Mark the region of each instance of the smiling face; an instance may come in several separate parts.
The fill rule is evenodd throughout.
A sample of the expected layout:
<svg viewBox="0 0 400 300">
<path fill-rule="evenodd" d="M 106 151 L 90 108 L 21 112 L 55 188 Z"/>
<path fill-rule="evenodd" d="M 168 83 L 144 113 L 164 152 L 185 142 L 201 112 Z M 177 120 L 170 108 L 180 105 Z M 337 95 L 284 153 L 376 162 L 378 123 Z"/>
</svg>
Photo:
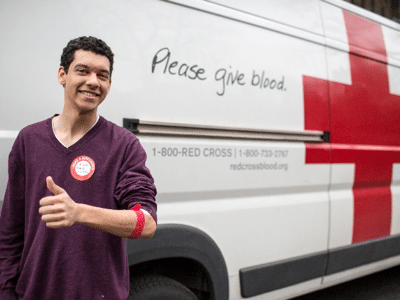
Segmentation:
<svg viewBox="0 0 400 300">
<path fill-rule="evenodd" d="M 58 80 L 64 87 L 65 106 L 69 109 L 77 110 L 81 114 L 85 114 L 91 112 L 97 112 L 97 107 L 103 102 L 109 91 L 111 86 L 110 69 L 110 64 L 107 57 L 93 52 L 79 49 L 74 54 L 74 58 L 68 69 L 68 73 L 65 72 L 64 67 L 60 66 L 58 73 Z"/>
</svg>

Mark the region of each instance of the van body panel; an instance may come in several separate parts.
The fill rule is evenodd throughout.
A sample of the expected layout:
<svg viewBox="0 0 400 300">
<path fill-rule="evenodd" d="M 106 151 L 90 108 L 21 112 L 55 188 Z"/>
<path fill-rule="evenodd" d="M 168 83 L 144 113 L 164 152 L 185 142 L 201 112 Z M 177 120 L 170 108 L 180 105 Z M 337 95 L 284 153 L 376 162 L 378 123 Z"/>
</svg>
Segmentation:
<svg viewBox="0 0 400 300">
<path fill-rule="evenodd" d="M 279 23 L 285 24 L 291 27 L 297 28 L 318 35 L 323 35 L 322 19 L 319 16 L 319 3 L 315 0 L 305 0 L 300 2 L 291 0 L 278 1 L 280 0 L 266 1 L 259 0 L 248 2 L 249 1 L 229 0 L 207 0 L 210 2 L 222 5 L 229 8 L 245 12 L 255 16 L 267 19 Z M 293 15 L 292 11 L 296 11 L 297 13 Z M 290 10 L 286 9 L 290 6 Z"/>
<path fill-rule="evenodd" d="M 288 36 L 206 12 L 167 3 L 173 13 L 168 20 L 153 26 L 163 28 L 166 32 L 157 32 L 142 53 L 138 53 L 146 63 L 142 64 L 136 75 L 141 78 L 132 79 L 128 78 L 120 79 L 127 86 L 132 86 L 131 82 L 154 82 L 154 88 L 148 90 L 145 85 L 137 84 L 134 110 L 130 111 L 125 108 L 130 107 L 132 100 L 127 93 L 115 95 L 121 105 L 116 109 L 112 101 L 104 102 L 103 108 L 112 118 L 120 122 L 121 116 L 152 121 L 251 128 L 304 131 L 303 107 L 301 101 L 301 86 L 299 79 L 303 75 L 298 71 L 305 67 L 308 75 L 319 77 L 326 77 L 323 46 L 294 39 Z M 179 76 L 179 67 L 169 68 L 175 62 L 192 66 L 196 65 L 204 70 L 203 80 L 192 80 L 184 76 Z M 177 100 L 175 89 L 171 87 L 180 85 L 180 96 Z M 304 54 L 311 51 L 316 54 L 304 60 Z M 275 41 L 272 48 L 269 40 Z M 267 57 L 268 63 L 261 63 Z M 199 23 L 207 24 L 200 28 Z M 154 69 L 150 69 L 154 60 Z M 244 100 L 247 108 L 243 109 Z M 154 110 L 155 104 L 160 109 Z M 164 19 L 156 17 L 155 21 Z M 248 98 L 250 92 L 253 96 Z"/>
<path fill-rule="evenodd" d="M 400 164 L 393 164 L 393 171 L 391 189 L 392 196 L 395 201 L 392 201 L 392 218 L 391 231 L 391 235 L 396 235 L 400 234 L 400 202 L 395 200 L 400 198 Z"/>
<path fill-rule="evenodd" d="M 144 137 L 141 139 L 149 158 L 148 163 L 159 189 L 158 200 L 158 212 L 164 216 L 161 222 L 185 224 L 199 228 L 215 239 L 227 262 L 229 275 L 233 275 L 241 268 L 256 265 L 260 262 L 266 263 L 325 250 L 327 249 L 328 229 L 326 221 L 329 213 L 329 206 L 327 194 L 327 184 L 329 180 L 329 166 L 309 166 L 302 163 L 304 155 L 304 145 L 272 142 L 246 142 L 194 140 L 189 143 L 180 139 Z M 229 238 L 224 227 L 219 226 L 221 220 L 232 220 L 229 226 L 236 234 Z M 234 236 L 240 237 L 245 249 L 243 253 L 229 250 L 238 246 Z M 277 157 L 262 157 L 263 150 L 278 154 Z M 304 195 L 307 201 L 298 201 L 300 193 Z M 284 184 L 290 177 L 291 187 Z M 232 156 L 223 157 L 223 150 Z M 287 222 L 288 219 L 297 219 L 294 223 Z M 292 236 L 283 241 L 281 236 Z M 194 191 L 196 198 L 190 196 Z M 172 170 L 173 174 L 164 170 Z M 191 152 L 193 157 L 186 154 Z"/>
<path fill-rule="evenodd" d="M 229 279 L 229 299 L 286 299 L 395 265 L 400 263 L 396 249 L 400 232 L 400 191 L 399 126 L 400 64 L 399 27 L 394 23 L 344 2 L 331 0 L 281 1 L 172 0 L 168 1 L 150 0 L 119 1 L 93 0 L 54 4 L 44 1 L 8 1 L 0 12 L 0 35 L 8 42 L 0 44 L 0 50 L 6 59 L 1 60 L 0 87 L 2 98 L 0 102 L 0 207 L 6 187 L 8 155 L 18 131 L 29 124 L 51 117 L 62 110 L 63 90 L 56 77 L 61 51 L 67 40 L 84 35 L 98 36 L 109 44 L 116 56 L 110 94 L 99 109 L 99 114 L 122 127 L 124 118 L 163 124 L 187 124 L 181 128 L 219 128 L 221 136 L 210 137 L 158 134 L 137 134 L 148 155 L 147 164 L 156 181 L 160 235 L 140 245 L 144 253 L 159 252 L 149 260 L 182 257 L 182 250 L 191 240 L 210 241 L 196 259 L 214 274 L 222 272 L 225 285 Z M 291 139 L 265 140 L 224 137 L 229 128 L 251 132 L 324 133 L 325 139 L 315 142 Z M 128 249 L 131 266 L 147 262 L 135 259 L 135 250 L 132 243 Z M 207 256 L 222 264 L 218 271 L 208 266 Z M 374 34 L 366 37 L 359 24 L 369 26 Z M 386 249 L 381 256 L 372 255 L 376 249 Z M 311 262 L 314 268 L 303 272 L 304 265 Z M 373 253 L 358 260 L 351 260 L 363 253 Z M 164 243 L 170 243 L 167 252 L 161 253 Z M 195 253 L 198 245 L 193 242 L 192 249 Z"/>
<path fill-rule="evenodd" d="M 0 138 L 0 175 L 1 173 L 0 180 L 0 214 L 2 207 L 3 199 L 6 189 L 8 177 L 8 161 L 9 153 L 11 149 L 15 139 L 15 132 L 3 132 L 2 136 Z"/>
<path fill-rule="evenodd" d="M 400 160 L 398 113 L 400 108 L 397 96 L 390 93 L 387 62 L 386 46 L 381 25 L 346 11 L 342 11 L 346 26 L 349 44 L 349 67 L 351 75 L 351 85 L 329 81 L 330 97 L 332 157 L 332 164 L 348 164 L 354 161 L 354 178 L 349 178 L 348 184 L 351 188 L 352 193 L 347 192 L 348 205 L 344 204 L 345 200 L 344 192 L 339 195 L 334 187 L 333 191 L 332 202 L 340 201 L 341 205 L 332 204 L 333 208 L 347 206 L 353 205 L 353 223 L 351 244 L 391 235 L 392 228 L 392 198 L 391 188 L 393 172 L 393 164 Z M 332 209 L 332 233 L 342 231 L 333 226 L 338 219 L 343 220 L 343 216 L 335 215 L 340 211 Z M 345 168 L 332 168 L 332 178 L 338 178 L 344 176 L 334 173 Z M 335 69 L 334 65 L 328 60 L 328 69 Z M 367 27 L 369 35 L 362 34 Z M 337 238 L 331 233 L 332 240 Z M 337 244 L 332 241 L 332 245 Z"/>
</svg>

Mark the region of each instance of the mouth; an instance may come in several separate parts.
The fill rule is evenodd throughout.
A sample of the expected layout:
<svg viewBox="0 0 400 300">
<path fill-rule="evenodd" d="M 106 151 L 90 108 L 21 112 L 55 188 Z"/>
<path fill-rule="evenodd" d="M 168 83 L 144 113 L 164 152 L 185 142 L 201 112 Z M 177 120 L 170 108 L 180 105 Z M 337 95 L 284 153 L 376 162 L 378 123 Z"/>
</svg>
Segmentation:
<svg viewBox="0 0 400 300">
<path fill-rule="evenodd" d="M 89 98 L 93 98 L 98 97 L 101 95 L 90 91 L 86 91 L 82 90 L 84 91 L 80 91 L 78 92 Z"/>
</svg>

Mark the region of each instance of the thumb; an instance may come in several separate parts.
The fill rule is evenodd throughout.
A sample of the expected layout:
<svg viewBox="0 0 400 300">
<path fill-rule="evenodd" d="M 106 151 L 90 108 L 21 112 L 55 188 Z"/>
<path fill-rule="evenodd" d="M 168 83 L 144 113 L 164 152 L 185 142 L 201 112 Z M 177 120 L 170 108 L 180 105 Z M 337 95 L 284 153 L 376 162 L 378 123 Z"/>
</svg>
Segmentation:
<svg viewBox="0 0 400 300">
<path fill-rule="evenodd" d="M 55 195 L 57 195 L 62 193 L 65 191 L 62 188 L 55 184 L 51 176 L 48 176 L 46 179 L 46 184 L 48 189 Z"/>
</svg>

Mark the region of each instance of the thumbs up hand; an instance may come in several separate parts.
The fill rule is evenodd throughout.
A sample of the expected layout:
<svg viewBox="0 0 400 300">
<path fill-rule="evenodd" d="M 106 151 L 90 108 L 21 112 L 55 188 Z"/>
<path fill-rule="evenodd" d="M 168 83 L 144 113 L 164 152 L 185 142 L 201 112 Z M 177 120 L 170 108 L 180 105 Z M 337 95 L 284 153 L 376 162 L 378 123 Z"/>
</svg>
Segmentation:
<svg viewBox="0 0 400 300">
<path fill-rule="evenodd" d="M 64 189 L 55 184 L 52 178 L 53 177 L 48 176 L 46 179 L 46 183 L 47 187 L 53 194 L 53 195 L 57 195 L 62 193 L 66 193 Z"/>
<path fill-rule="evenodd" d="M 46 184 L 48 189 L 52 192 L 54 196 L 50 196 L 42 198 L 39 203 L 41 207 L 40 206 L 39 212 L 42 216 L 41 220 L 45 222 L 47 227 L 52 228 L 60 228 L 72 226 L 76 222 L 78 215 L 78 204 L 73 201 L 64 189 L 55 184 L 52 178 L 50 176 L 46 178 Z"/>
</svg>

